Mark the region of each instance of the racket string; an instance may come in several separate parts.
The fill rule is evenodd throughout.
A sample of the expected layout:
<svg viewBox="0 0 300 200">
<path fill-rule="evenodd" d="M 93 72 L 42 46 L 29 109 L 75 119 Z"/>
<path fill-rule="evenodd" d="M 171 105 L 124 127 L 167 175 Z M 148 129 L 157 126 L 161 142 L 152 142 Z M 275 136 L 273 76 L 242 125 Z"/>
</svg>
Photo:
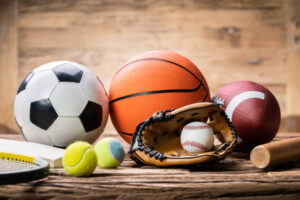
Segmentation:
<svg viewBox="0 0 300 200">
<path fill-rule="evenodd" d="M 32 169 L 37 168 L 39 167 L 33 163 L 29 162 L 27 162 L 19 160 L 11 159 L 11 160 L 0 158 L 0 173 L 5 172 L 16 171 Z"/>
</svg>

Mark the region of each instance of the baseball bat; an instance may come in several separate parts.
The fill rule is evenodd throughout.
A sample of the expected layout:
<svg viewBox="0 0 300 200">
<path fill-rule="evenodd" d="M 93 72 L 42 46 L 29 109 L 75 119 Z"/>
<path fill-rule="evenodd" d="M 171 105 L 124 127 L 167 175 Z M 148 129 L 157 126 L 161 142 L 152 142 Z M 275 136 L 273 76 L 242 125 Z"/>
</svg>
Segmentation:
<svg viewBox="0 0 300 200">
<path fill-rule="evenodd" d="M 300 158 L 300 136 L 295 138 L 283 139 L 283 140 L 272 142 L 265 144 L 257 146 L 251 151 L 250 155 L 250 159 L 254 165 L 258 168 L 262 168 L 262 169 L 292 161 L 296 160 Z"/>
</svg>

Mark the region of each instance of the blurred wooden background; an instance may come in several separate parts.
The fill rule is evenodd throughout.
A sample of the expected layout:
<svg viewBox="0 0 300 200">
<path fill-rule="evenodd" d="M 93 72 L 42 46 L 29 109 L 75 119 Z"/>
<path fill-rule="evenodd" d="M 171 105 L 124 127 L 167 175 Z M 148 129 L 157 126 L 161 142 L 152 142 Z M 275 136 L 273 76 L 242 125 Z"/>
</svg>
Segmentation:
<svg viewBox="0 0 300 200">
<path fill-rule="evenodd" d="M 159 1 L 151 0 L 46 0 L 0 0 L 0 131 L 15 133 L 19 132 L 14 120 L 13 111 L 13 104 L 16 91 L 19 84 L 32 69 L 46 62 L 57 60 L 69 60 L 78 62 L 88 67 L 98 75 L 108 91 L 111 78 L 116 70 L 128 59 L 144 51 L 155 49 L 161 49 L 175 51 L 191 59 L 199 68 L 205 76 L 213 95 L 223 85 L 230 82 L 240 80 L 250 80 L 262 84 L 271 90 L 279 101 L 283 117 L 281 131 L 294 131 L 299 130 L 300 107 L 298 103 L 298 97 L 300 54 L 298 48 L 300 21 L 299 13 L 291 11 L 299 1 L 295 0 L 190 0 L 163 0 Z M 110 122 L 105 132 L 115 132 Z"/>
</svg>

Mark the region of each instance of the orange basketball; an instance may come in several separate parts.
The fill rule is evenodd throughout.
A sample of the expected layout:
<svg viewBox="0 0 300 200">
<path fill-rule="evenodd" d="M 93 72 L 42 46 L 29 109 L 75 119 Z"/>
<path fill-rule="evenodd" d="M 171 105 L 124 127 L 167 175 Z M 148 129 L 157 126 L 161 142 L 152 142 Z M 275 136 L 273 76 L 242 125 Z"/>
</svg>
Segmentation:
<svg viewBox="0 0 300 200">
<path fill-rule="evenodd" d="M 129 143 L 138 124 L 151 116 L 155 112 L 170 109 L 175 109 L 190 104 L 198 102 L 210 101 L 210 92 L 206 81 L 204 77 L 197 67 L 188 59 L 176 53 L 165 51 L 148 51 L 137 56 L 126 62 L 115 74 L 112 80 L 109 91 L 110 111 L 111 118 L 114 125 L 119 134 Z"/>
</svg>

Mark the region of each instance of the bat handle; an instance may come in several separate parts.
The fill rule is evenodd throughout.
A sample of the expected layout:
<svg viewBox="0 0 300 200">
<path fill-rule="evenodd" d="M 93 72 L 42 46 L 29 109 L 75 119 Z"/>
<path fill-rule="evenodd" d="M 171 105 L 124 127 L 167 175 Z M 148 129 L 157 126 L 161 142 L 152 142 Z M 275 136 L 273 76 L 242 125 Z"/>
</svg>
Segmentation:
<svg viewBox="0 0 300 200">
<path fill-rule="evenodd" d="M 261 145 L 258 146 L 253 149 L 250 154 L 250 159 L 254 165 L 258 168 L 265 168 L 285 163 L 291 161 L 296 160 L 300 158 L 300 137 L 295 137 L 297 138 L 291 138 L 278 141 L 265 144 Z"/>
</svg>

